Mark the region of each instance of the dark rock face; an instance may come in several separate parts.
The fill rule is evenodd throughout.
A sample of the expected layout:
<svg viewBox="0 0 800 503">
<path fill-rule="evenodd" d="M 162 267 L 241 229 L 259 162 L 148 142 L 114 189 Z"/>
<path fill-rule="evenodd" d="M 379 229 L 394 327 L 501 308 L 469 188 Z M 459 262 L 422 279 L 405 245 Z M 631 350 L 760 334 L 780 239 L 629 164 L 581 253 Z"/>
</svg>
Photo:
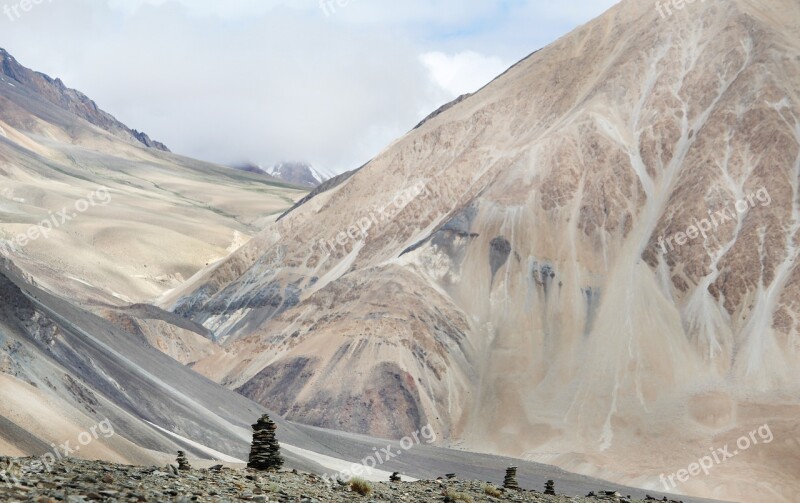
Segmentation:
<svg viewBox="0 0 800 503">
<path fill-rule="evenodd" d="M 299 301 L 300 292 L 296 285 L 289 284 L 284 288 L 281 283 L 274 281 L 258 291 L 251 297 L 236 297 L 236 284 L 228 287 L 204 305 L 204 311 L 216 314 L 231 313 L 243 309 L 270 308 L 274 314 L 278 314 L 296 305 Z"/>
<path fill-rule="evenodd" d="M 138 141 L 142 143 L 148 147 L 168 152 L 171 151 L 162 143 L 157 141 L 151 140 L 149 136 L 145 133 L 134 129 L 132 131 L 134 136 Z"/>
<path fill-rule="evenodd" d="M 0 48 L 0 74 L 16 82 L 20 86 L 48 102 L 89 122 L 120 138 L 138 142 L 150 148 L 170 152 L 164 144 L 150 139 L 146 134 L 130 128 L 123 124 L 114 117 L 98 107 L 96 103 L 80 92 L 69 88 L 58 78 L 54 79 L 45 74 L 33 71 L 21 65 L 4 49 Z"/>
<path fill-rule="evenodd" d="M 216 290 L 211 284 L 206 284 L 194 292 L 189 296 L 181 298 L 172 310 L 176 314 L 188 319 L 191 319 L 193 313 L 203 307 L 213 296 L 216 292 Z"/>
<path fill-rule="evenodd" d="M 0 316 L 6 323 L 13 323 L 35 341 L 47 347 L 53 343 L 59 332 L 58 327 L 47 317 L 38 312 L 31 301 L 13 281 L 0 271 Z"/>
<path fill-rule="evenodd" d="M 34 313 L 32 302 L 25 296 L 19 287 L 0 271 L 0 305 L 7 315 L 17 314 L 15 317 L 24 318 L 30 318 Z"/>
<path fill-rule="evenodd" d="M 236 391 L 257 402 L 269 404 L 269 408 L 283 415 L 287 413 L 294 402 L 295 398 L 313 376 L 313 369 L 316 363 L 314 359 L 298 357 L 294 359 L 279 362 L 265 368 Z"/>
<path fill-rule="evenodd" d="M 511 252 L 511 246 L 508 240 L 501 236 L 493 239 L 490 244 L 490 261 L 492 282 L 497 271 L 506 263 Z"/>
<path fill-rule="evenodd" d="M 383 362 L 375 365 L 370 372 L 369 387 L 354 389 L 346 387 L 344 392 L 334 395 L 324 389 L 315 392 L 311 401 L 298 401 L 297 396 L 307 387 L 320 385 L 312 381 L 316 376 L 314 370 L 318 362 L 312 358 L 299 357 L 289 360 L 281 361 L 265 368 L 238 390 L 241 394 L 278 412 L 290 420 L 301 417 L 306 424 L 321 427 L 363 433 L 379 431 L 382 436 L 391 438 L 397 436 L 397 432 L 405 432 L 417 430 L 428 423 L 413 379 L 393 362 Z"/>
<path fill-rule="evenodd" d="M 479 234 L 470 231 L 473 221 L 477 215 L 478 209 L 477 205 L 471 204 L 454 216 L 447 222 L 429 236 L 410 246 L 401 253 L 401 256 L 411 252 L 430 242 L 435 246 L 443 249 L 451 259 L 455 265 L 460 265 L 463 259 L 467 246 L 472 239 L 479 237 Z"/>
</svg>

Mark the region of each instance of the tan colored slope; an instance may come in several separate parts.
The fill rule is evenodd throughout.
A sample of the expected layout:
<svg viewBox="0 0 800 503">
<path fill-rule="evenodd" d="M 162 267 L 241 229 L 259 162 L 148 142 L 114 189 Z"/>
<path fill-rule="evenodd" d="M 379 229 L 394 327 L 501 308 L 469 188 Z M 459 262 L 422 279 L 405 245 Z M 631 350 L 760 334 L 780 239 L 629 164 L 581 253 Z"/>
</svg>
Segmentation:
<svg viewBox="0 0 800 503">
<path fill-rule="evenodd" d="M 240 247 L 307 192 L 265 176 L 242 172 L 145 147 L 131 136 L 132 132 L 78 93 L 24 68 L 5 52 L 0 57 L 11 62 L 0 70 L 0 238 L 4 243 L 2 252 L 52 290 L 80 300 L 116 304 L 150 300 L 179 285 L 200 270 Z M 84 114 L 99 124 L 108 124 L 107 131 L 83 119 Z M 39 228 L 54 227 L 44 239 Z M 29 242 L 18 238 L 31 232 L 34 239 Z"/>
<path fill-rule="evenodd" d="M 42 445 L 33 446 L 21 445 L 20 438 L 0 438 L 0 451 L 5 455 L 27 455 L 33 452 L 41 454 L 49 452 L 55 456 L 65 454 L 61 446 L 68 442 L 67 449 L 77 449 L 76 453 L 85 459 L 100 459 L 129 464 L 143 464 L 160 463 L 169 459 L 165 454 L 148 451 L 134 444 L 117 434 L 112 423 L 105 423 L 99 426 L 97 421 L 65 401 L 54 402 L 52 396 L 45 396 L 30 385 L 0 372 L 0 416 L 20 427 L 37 439 Z M 57 453 L 48 443 L 58 446 Z"/>
<path fill-rule="evenodd" d="M 191 363 L 219 352 L 206 330 L 182 327 L 180 321 L 136 317 L 123 306 L 154 299 L 179 286 L 201 270 L 230 255 L 304 195 L 307 191 L 264 177 L 186 158 L 146 147 L 131 137 L 129 129 L 92 105 L 82 111 L 99 124 L 110 124 L 107 131 L 60 107 L 57 103 L 72 103 L 70 96 L 83 96 L 67 89 L 65 101 L 53 96 L 50 81 L 15 64 L 0 68 L 0 255 L 10 258 L 37 284 L 108 317 L 182 363 Z M 3 52 L 0 59 L 11 57 Z"/>
<path fill-rule="evenodd" d="M 14 145 L 0 145 L 2 188 L 0 192 L 0 231 L 5 241 L 12 241 L 45 221 L 56 222 L 47 239 L 41 238 L 16 247 L 12 256 L 24 267 L 54 290 L 81 298 L 113 303 L 143 301 L 157 296 L 183 282 L 199 270 L 224 257 L 246 241 L 295 200 L 305 195 L 303 191 L 273 184 L 254 176 L 161 153 L 142 152 L 143 159 L 127 160 L 124 145 L 118 156 L 51 142 L 36 143 L 48 158 L 31 158 L 27 143 L 14 141 Z M 93 197 L 95 204 L 80 212 L 89 197 Z M 57 213 L 63 209 L 67 210 L 68 222 Z"/>
<path fill-rule="evenodd" d="M 523 61 L 488 86 L 403 137 L 347 181 L 303 205 L 235 255 L 192 283 L 196 290 L 168 300 L 170 307 L 195 319 L 227 340 L 228 356 L 216 355 L 196 368 L 299 421 L 362 432 L 393 432 L 399 437 L 429 421 L 452 442 L 475 449 L 529 457 L 655 489 L 664 489 L 659 474 L 669 475 L 766 424 L 774 436 L 674 488 L 695 495 L 747 501 L 791 501 L 800 490 L 797 409 L 800 402 L 800 362 L 797 255 L 800 185 L 800 6 L 791 0 L 694 2 L 663 20 L 650 1 L 630 0 Z M 741 199 L 749 208 L 682 246 L 661 249 L 659 237 L 670 238 Z M 394 209 L 385 221 L 371 225 L 367 239 L 344 238 L 328 257 L 319 246 L 386 205 Z M 395 204 L 395 196 L 421 182 L 426 196 Z"/>
</svg>

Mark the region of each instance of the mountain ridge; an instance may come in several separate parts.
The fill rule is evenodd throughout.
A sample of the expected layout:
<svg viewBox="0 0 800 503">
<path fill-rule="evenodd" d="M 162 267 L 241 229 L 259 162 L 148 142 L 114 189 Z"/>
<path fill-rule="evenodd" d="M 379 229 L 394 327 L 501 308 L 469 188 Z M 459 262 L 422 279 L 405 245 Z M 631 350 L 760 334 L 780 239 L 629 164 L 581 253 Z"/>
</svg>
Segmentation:
<svg viewBox="0 0 800 503">
<path fill-rule="evenodd" d="M 140 143 L 144 146 L 167 152 L 171 152 L 163 143 L 151 140 L 147 134 L 128 127 L 120 122 L 110 114 L 100 109 L 95 102 L 79 91 L 67 87 L 60 78 L 53 78 L 43 73 L 33 71 L 23 66 L 9 53 L 4 49 L 0 47 L 0 74 L 32 90 L 52 104 L 72 113 L 105 130 L 123 139 Z"/>
<path fill-rule="evenodd" d="M 430 419 L 440 435 L 478 450 L 525 456 L 641 484 L 659 484 L 656 470 L 684 465 L 681 453 L 726 443 L 768 421 L 778 436 L 792 436 L 798 380 L 795 254 L 799 147 L 798 45 L 793 29 L 800 25 L 797 5 L 785 0 L 694 3 L 665 21 L 649 1 L 625 0 L 598 18 L 520 62 L 479 92 L 432 117 L 331 190 L 315 192 L 267 232 L 196 281 L 197 291 L 180 290 L 161 304 L 201 323 L 222 339 L 227 353 L 197 363 L 198 371 L 263 402 L 274 400 L 288 418 L 310 424 L 383 435 L 399 435 Z M 772 442 L 768 460 L 745 457 L 715 469 L 714 477 L 682 482 L 679 490 L 703 496 L 752 499 L 758 490 L 741 482 L 741 474 L 758 471 L 760 486 L 789 502 L 798 485 L 783 467 L 798 464 L 796 455 Z M 695 222 L 758 194 L 769 195 L 701 239 L 685 239 Z M 401 203 L 387 221 L 361 232 L 357 224 L 417 182 L 433 197 Z M 343 236 L 340 248 L 321 250 L 312 243 Z M 681 246 L 660 254 L 659 238 L 680 240 Z M 387 412 L 407 407 L 409 416 L 398 418 Z"/>
</svg>

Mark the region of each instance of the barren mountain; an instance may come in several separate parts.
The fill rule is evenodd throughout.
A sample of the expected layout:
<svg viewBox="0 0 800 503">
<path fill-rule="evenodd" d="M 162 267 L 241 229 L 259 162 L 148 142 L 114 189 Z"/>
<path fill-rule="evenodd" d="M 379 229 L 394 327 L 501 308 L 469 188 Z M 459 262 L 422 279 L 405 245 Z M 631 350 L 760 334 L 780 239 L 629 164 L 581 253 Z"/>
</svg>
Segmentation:
<svg viewBox="0 0 800 503">
<path fill-rule="evenodd" d="M 150 466 L 144 472 L 152 475 L 158 465 L 174 461 L 174 451 L 185 450 L 196 468 L 222 463 L 243 468 L 252 435 L 248 424 L 267 410 L 248 399 L 208 380 L 148 345 L 146 340 L 37 287 L 7 259 L 0 259 L 0 499 L 14 501 L 36 488 L 54 490 L 53 497 L 64 494 L 64 473 L 73 478 L 75 466 L 87 466 L 64 458 L 71 470 L 63 470 L 62 457 L 91 459 Z M 569 473 L 541 464 L 437 448 L 427 444 L 434 439 L 427 435 L 410 450 L 401 443 L 298 426 L 275 416 L 282 453 L 289 467 L 331 477 L 379 449 L 392 449 L 398 456 L 365 475 L 372 480 L 386 481 L 391 469 L 402 472 L 406 478 L 431 478 L 456 469 L 461 476 L 500 483 L 504 468 L 512 463 L 520 465 L 519 480 L 523 487 L 542 487 L 545 480 L 556 479 L 560 494 L 583 495 L 589 491 L 614 490 L 644 498 L 645 492 Z M 219 481 L 203 484 L 204 499 L 232 489 Z M 20 471 L 20 466 L 31 468 L 43 462 L 57 465 L 49 475 Z M 164 472 L 154 475 L 153 484 L 162 488 L 166 478 L 181 485 Z M 104 485 L 101 492 L 113 489 L 106 478 L 90 478 Z M 7 455 L 32 457 L 7 463 Z M 77 480 L 71 481 L 68 489 L 74 498 Z M 252 474 L 228 473 L 238 479 Z"/>
<path fill-rule="evenodd" d="M 174 155 L 142 134 L 124 126 L 80 92 L 66 88 L 62 82 L 25 68 L 5 51 L 0 51 L 0 370 L 0 453 L 7 455 L 41 455 L 68 440 L 75 448 L 77 436 L 108 419 L 117 430 L 115 435 L 103 435 L 83 447 L 82 456 L 143 464 L 172 458 L 175 448 L 189 449 L 200 457 L 235 460 L 246 454 L 251 420 L 266 409 L 193 373 L 184 365 L 219 351 L 205 328 L 155 307 L 130 303 L 156 297 L 237 248 L 303 196 L 306 192 L 222 167 Z M 299 466 L 320 469 L 315 463 L 292 456 Z"/>
<path fill-rule="evenodd" d="M 227 350 L 201 360 L 193 368 L 298 422 L 397 438 L 430 421 L 451 444 L 534 459 L 644 487 L 664 489 L 663 478 L 728 445 L 737 455 L 716 462 L 707 475 L 673 478 L 675 492 L 747 501 L 795 501 L 799 491 L 800 323 L 800 200 L 800 5 L 794 0 L 734 0 L 685 3 L 663 15 L 650 0 L 624 0 L 601 17 L 520 62 L 483 89 L 449 106 L 397 141 L 359 171 L 328 184 L 228 258 L 163 298 L 161 306 L 207 327 Z"/>
<path fill-rule="evenodd" d="M 126 433 L 87 445 L 82 455 L 129 462 L 159 461 L 179 445 L 158 427 L 221 447 L 238 442 L 237 456 L 245 452 L 248 421 L 262 409 L 217 387 L 218 400 L 237 412 L 225 418 L 201 407 L 197 393 L 207 396 L 216 392 L 165 353 L 186 364 L 218 351 L 206 329 L 152 307 L 127 305 L 134 301 L 152 299 L 230 253 L 305 193 L 225 168 L 172 155 L 143 135 L 124 126 L 78 91 L 67 89 L 62 82 L 24 68 L 5 51 L 0 51 L 0 263 L 0 389 L 0 446 L 4 454 L 42 454 L 52 442 L 63 442 L 107 417 Z M 93 314 L 74 305 L 86 304 Z"/>
<path fill-rule="evenodd" d="M 643 497 L 645 493 L 536 463 L 445 449 L 418 440 L 411 451 L 401 443 L 292 424 L 253 401 L 192 371 L 194 363 L 223 355 L 213 332 L 198 323 L 140 301 L 167 294 L 189 276 L 204 277 L 202 270 L 231 253 L 310 194 L 293 186 L 149 148 L 138 140 L 96 125 L 90 120 L 110 116 L 99 110 L 92 116 L 52 98 L 43 82 L 51 81 L 14 63 L 14 76 L 0 75 L 0 257 L 0 499 L 16 501 L 22 493 L 30 500 L 33 487 L 53 489 L 54 498 L 76 497 L 76 466 L 93 466 L 68 460 L 45 475 L 20 471 L 20 463 L 30 468 L 51 458 L 76 457 L 142 465 L 162 465 L 173 460 L 177 449 L 185 450 L 196 467 L 222 463 L 242 468 L 253 435 L 249 425 L 266 411 L 274 415 L 287 467 L 331 476 L 383 448 L 401 454 L 365 474 L 369 479 L 386 481 L 395 469 L 412 478 L 432 478 L 454 470 L 464 477 L 501 482 L 504 467 L 518 463 L 520 484 L 541 489 L 545 480 L 555 479 L 561 492 L 576 495 L 608 489 Z M 235 484 L 203 483 L 203 494 L 228 492 L 251 473 L 230 472 Z M 149 476 L 176 479 L 151 467 L 140 470 Z M 324 186 L 328 188 L 348 178 L 344 175 Z M 24 460 L 8 460 L 4 456 L 34 456 Z M 70 469 L 71 482 L 64 483 L 63 470 Z M 96 481 L 108 488 L 107 477 Z M 84 96 L 74 90 L 64 96 Z M 84 486 L 88 497 L 98 497 Z"/>
<path fill-rule="evenodd" d="M 117 305 L 148 301 L 181 284 L 201 269 L 227 256 L 303 196 L 306 191 L 262 177 L 179 156 L 161 150 L 140 134 L 124 126 L 80 92 L 66 88 L 61 81 L 27 69 L 3 50 L 0 54 L 0 237 L 1 249 L 13 257 L 15 264 L 55 291 L 82 300 Z M 38 238 L 22 240 L 30 232 Z"/>
</svg>

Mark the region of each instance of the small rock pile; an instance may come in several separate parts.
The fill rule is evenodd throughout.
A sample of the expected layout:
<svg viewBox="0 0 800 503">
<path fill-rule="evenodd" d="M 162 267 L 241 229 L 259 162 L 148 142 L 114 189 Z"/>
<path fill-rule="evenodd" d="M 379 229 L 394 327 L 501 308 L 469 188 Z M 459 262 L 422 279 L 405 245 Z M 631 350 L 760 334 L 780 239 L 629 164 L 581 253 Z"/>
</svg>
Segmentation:
<svg viewBox="0 0 800 503">
<path fill-rule="evenodd" d="M 504 477 L 503 487 L 506 489 L 519 490 L 520 488 L 516 479 L 517 473 L 517 466 L 512 466 L 507 468 L 505 478 Z"/>
<path fill-rule="evenodd" d="M 556 495 L 555 488 L 555 484 L 553 480 L 548 480 L 545 484 L 545 489 L 544 494 L 549 495 Z"/>
<path fill-rule="evenodd" d="M 184 451 L 178 451 L 177 460 L 178 466 L 178 470 L 182 471 L 186 471 L 191 470 L 191 466 L 186 455 Z"/>
<path fill-rule="evenodd" d="M 390 482 L 395 483 L 399 483 L 401 482 L 401 478 L 399 473 L 397 472 L 393 472 L 390 477 Z"/>
<path fill-rule="evenodd" d="M 252 427 L 254 431 L 252 444 L 247 467 L 253 469 L 263 471 L 277 471 L 282 467 L 284 462 L 280 452 L 280 446 L 275 436 L 275 432 L 277 428 L 276 424 L 271 420 L 267 414 L 264 414 Z"/>
</svg>

